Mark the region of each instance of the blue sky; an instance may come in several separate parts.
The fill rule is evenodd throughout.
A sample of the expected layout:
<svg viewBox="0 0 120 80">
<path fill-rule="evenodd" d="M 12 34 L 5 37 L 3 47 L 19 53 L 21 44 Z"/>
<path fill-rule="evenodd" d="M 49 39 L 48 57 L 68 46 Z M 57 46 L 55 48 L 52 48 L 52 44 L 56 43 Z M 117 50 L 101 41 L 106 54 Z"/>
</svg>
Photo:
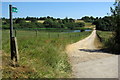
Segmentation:
<svg viewBox="0 0 120 80">
<path fill-rule="evenodd" d="M 114 2 L 116 0 L 0 0 L 3 2 L 10 2 L 8 1 L 15 2 Z"/>
<path fill-rule="evenodd" d="M 66 18 L 64 17 L 79 19 L 84 16 L 91 16 L 98 17 L 102 17 L 107 15 L 107 13 L 110 13 L 110 7 L 114 6 L 113 5 L 113 2 L 14 2 L 10 3 L 14 6 L 16 6 L 18 9 L 18 13 L 13 13 L 13 16 L 16 17 L 28 17 L 26 16 L 34 17 L 38 17 L 51 16 L 57 18 Z M 3 2 L 2 5 L 2 17 L 6 17 L 7 18 L 9 17 L 8 10 L 9 3 L 7 2 Z"/>
</svg>

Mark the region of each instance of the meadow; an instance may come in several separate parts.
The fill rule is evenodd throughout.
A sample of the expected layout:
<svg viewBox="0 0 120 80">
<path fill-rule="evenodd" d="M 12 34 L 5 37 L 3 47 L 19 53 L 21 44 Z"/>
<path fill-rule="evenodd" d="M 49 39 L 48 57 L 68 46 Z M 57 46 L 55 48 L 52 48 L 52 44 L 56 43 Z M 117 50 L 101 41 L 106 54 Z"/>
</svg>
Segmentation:
<svg viewBox="0 0 120 80">
<path fill-rule="evenodd" d="M 71 67 L 69 63 L 69 60 L 66 53 L 65 54 L 65 49 L 66 45 L 76 42 L 90 35 L 91 31 L 85 32 L 66 33 L 64 32 L 53 32 L 37 31 L 37 34 L 36 31 L 22 30 L 17 30 L 16 33 L 17 40 L 18 44 L 18 48 L 20 57 L 19 65 L 21 66 L 17 67 L 11 67 L 10 62 L 11 64 L 10 57 L 9 32 L 8 30 L 3 30 L 2 33 L 2 40 L 3 58 L 3 78 L 66 78 L 71 76 Z"/>
</svg>

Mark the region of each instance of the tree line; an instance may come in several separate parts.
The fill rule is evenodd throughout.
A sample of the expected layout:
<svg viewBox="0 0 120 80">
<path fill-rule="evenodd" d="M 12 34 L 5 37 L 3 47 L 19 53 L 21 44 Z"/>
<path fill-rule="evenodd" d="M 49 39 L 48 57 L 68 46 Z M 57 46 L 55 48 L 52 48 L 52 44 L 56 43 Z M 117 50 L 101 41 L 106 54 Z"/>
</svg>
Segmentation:
<svg viewBox="0 0 120 80">
<path fill-rule="evenodd" d="M 97 18 L 96 20 L 91 23 L 94 25 L 96 25 L 96 29 L 98 30 L 107 31 L 112 31 L 113 29 L 113 17 L 111 16 L 106 16 L 102 18 Z"/>
<path fill-rule="evenodd" d="M 85 23 L 83 22 L 75 22 L 75 19 L 69 18 L 67 18 L 67 17 L 63 19 L 50 17 L 51 16 L 46 16 L 48 17 L 42 17 L 38 18 L 34 17 L 18 18 L 14 18 L 13 20 L 14 26 L 14 28 L 18 29 L 21 28 L 19 29 L 30 28 L 51 28 L 66 29 L 71 29 L 71 30 L 75 29 L 79 29 L 80 27 L 84 27 L 85 25 Z M 2 28 L 5 29 L 9 29 L 9 19 L 3 18 L 2 17 L 2 22 L 3 20 L 2 25 L 3 23 Z M 44 21 L 42 22 L 36 22 L 38 21 Z M 26 21 L 30 21 L 31 22 L 26 22 Z"/>
<path fill-rule="evenodd" d="M 25 18 L 15 18 L 13 19 L 14 27 L 14 28 L 18 29 L 31 28 L 50 28 L 65 29 L 69 29 L 71 30 L 76 29 L 80 29 L 80 28 L 85 26 L 85 23 L 83 23 L 86 22 L 93 23 L 91 24 L 96 25 L 96 29 L 99 30 L 108 31 L 112 31 L 114 28 L 113 21 L 114 17 L 113 19 L 114 16 L 113 15 L 109 16 L 106 16 L 102 18 L 100 17 L 98 18 L 97 16 L 96 18 L 92 16 L 88 17 L 90 16 L 85 16 L 80 19 L 77 20 L 83 20 L 84 22 L 80 22 L 75 22 L 75 19 L 69 18 L 67 18 L 67 17 L 63 19 L 50 17 L 51 16 L 36 18 L 38 17 L 28 17 L 28 16 Z M 3 22 L 2 25 L 3 23 L 2 28 L 5 29 L 9 29 L 9 19 L 3 18 L 2 17 Z M 41 22 L 36 22 L 39 21 L 44 21 L 43 23 Z M 26 21 L 30 21 L 31 22 L 26 22 Z"/>
</svg>

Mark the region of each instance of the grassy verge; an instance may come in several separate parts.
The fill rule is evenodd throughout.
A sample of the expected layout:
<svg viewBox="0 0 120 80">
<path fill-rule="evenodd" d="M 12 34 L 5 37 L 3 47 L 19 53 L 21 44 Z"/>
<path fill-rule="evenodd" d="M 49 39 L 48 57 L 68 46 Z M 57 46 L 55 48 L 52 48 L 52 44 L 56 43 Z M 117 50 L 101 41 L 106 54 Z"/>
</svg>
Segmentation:
<svg viewBox="0 0 120 80">
<path fill-rule="evenodd" d="M 2 47 L 4 51 L 3 56 L 3 78 L 39 78 L 66 78 L 70 76 L 71 72 L 71 68 L 69 63 L 68 62 L 68 58 L 65 52 L 65 46 L 68 44 L 73 43 L 88 36 L 91 32 L 71 33 L 67 33 L 51 32 L 37 32 L 37 36 L 35 31 L 17 31 L 17 38 L 19 51 L 20 59 L 20 63 L 19 61 L 20 66 L 15 68 L 10 66 L 10 61 L 9 36 L 9 32 L 5 30 L 3 30 L 2 43 Z"/>
<path fill-rule="evenodd" d="M 116 46 L 114 41 L 112 32 L 104 31 L 97 31 L 98 35 L 101 37 L 103 45 L 104 45 L 103 48 L 105 48 L 106 51 L 114 54 L 120 54 L 116 51 L 120 48 L 118 46 L 117 48 L 117 44 Z"/>
<path fill-rule="evenodd" d="M 103 44 L 105 44 L 112 36 L 112 32 L 104 31 L 97 31 L 97 33 L 102 39 Z"/>
</svg>

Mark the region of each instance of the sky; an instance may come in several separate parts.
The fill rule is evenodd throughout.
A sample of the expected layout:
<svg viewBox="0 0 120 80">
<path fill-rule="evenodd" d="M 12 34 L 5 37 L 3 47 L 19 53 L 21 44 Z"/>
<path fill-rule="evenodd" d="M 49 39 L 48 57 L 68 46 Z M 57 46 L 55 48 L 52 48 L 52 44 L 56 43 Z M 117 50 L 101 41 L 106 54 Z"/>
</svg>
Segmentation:
<svg viewBox="0 0 120 80">
<path fill-rule="evenodd" d="M 10 2 L 8 1 L 15 2 L 114 2 L 116 0 L 0 0 L 3 2 Z"/>
<path fill-rule="evenodd" d="M 26 16 L 33 17 L 44 17 L 49 16 L 57 18 L 63 18 L 67 17 L 70 18 L 79 19 L 84 16 L 88 16 L 101 17 L 107 16 L 107 13 L 110 13 L 110 7 L 113 7 L 113 3 L 115 2 L 11 2 L 10 4 L 14 5 L 13 6 L 18 8 L 18 13 L 13 13 L 13 17 L 28 17 Z M 8 11 L 9 7 L 9 3 L 7 2 L 2 2 L 2 17 L 10 18 L 9 17 L 9 13 Z"/>
</svg>

